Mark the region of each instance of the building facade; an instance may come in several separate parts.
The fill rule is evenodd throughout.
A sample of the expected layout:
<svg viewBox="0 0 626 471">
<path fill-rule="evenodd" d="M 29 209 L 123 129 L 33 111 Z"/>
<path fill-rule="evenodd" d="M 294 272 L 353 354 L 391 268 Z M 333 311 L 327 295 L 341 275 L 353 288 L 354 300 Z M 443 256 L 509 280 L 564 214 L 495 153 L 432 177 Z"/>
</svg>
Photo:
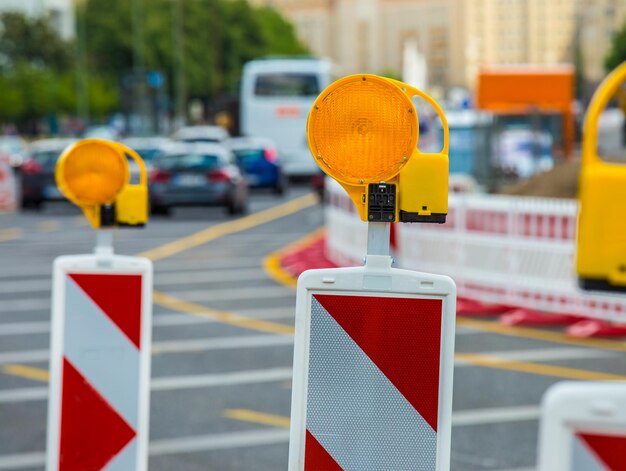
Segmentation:
<svg viewBox="0 0 626 471">
<path fill-rule="evenodd" d="M 626 1 L 622 0 L 303 0 L 252 0 L 254 4 L 274 7 L 294 23 L 300 39 L 317 55 L 330 58 L 347 73 L 362 71 L 374 73 L 401 73 L 403 69 L 403 50 L 407 44 L 417 44 L 417 50 L 426 59 L 428 86 L 446 89 L 455 86 L 473 88 L 479 68 L 486 66 L 521 64 L 554 65 L 574 62 L 575 41 L 579 41 L 588 80 L 596 80 L 603 75 L 603 62 L 613 35 L 626 22 Z"/>
</svg>

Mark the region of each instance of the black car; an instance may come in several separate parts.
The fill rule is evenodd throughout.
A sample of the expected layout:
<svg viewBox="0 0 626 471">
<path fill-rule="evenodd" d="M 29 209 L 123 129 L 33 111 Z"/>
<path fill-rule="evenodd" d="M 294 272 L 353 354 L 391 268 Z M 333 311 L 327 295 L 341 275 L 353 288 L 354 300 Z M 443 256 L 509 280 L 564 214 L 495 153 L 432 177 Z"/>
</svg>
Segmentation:
<svg viewBox="0 0 626 471">
<path fill-rule="evenodd" d="M 61 200 L 65 199 L 56 185 L 55 176 L 55 168 L 57 160 L 64 150 L 75 141 L 71 139 L 45 139 L 32 143 L 29 152 L 20 169 L 21 193 L 21 204 L 22 208 L 32 208 L 39 209 L 45 201 Z"/>
</svg>

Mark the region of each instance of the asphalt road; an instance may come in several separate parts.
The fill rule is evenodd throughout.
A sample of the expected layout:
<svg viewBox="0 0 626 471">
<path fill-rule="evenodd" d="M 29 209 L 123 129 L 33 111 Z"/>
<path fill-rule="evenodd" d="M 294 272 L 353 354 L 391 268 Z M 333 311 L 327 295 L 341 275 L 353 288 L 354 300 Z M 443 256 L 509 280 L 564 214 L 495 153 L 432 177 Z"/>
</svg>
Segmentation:
<svg viewBox="0 0 626 471">
<path fill-rule="evenodd" d="M 144 230 L 120 230 L 115 237 L 116 253 L 133 255 L 143 252 L 155 259 L 155 291 L 150 432 L 150 470 L 278 471 L 286 469 L 293 341 L 290 333 L 294 320 L 295 291 L 276 282 L 263 268 L 264 258 L 323 225 L 323 211 L 303 189 L 295 188 L 284 199 L 262 193 L 254 195 L 250 216 L 236 221 L 219 209 L 180 209 L 169 218 L 153 218 Z M 454 470 L 524 470 L 534 468 L 540 398 L 548 386 L 562 379 L 626 379 L 625 345 L 616 341 L 589 342 L 567 340 L 554 331 L 506 328 L 486 319 L 461 320 L 457 328 L 452 460 Z M 51 263 L 59 255 L 91 252 L 95 235 L 75 208 L 59 202 L 38 213 L 0 214 L 0 469 L 43 469 L 45 441 Z M 230 317 L 215 318 L 215 310 L 241 315 L 236 322 Z"/>
</svg>

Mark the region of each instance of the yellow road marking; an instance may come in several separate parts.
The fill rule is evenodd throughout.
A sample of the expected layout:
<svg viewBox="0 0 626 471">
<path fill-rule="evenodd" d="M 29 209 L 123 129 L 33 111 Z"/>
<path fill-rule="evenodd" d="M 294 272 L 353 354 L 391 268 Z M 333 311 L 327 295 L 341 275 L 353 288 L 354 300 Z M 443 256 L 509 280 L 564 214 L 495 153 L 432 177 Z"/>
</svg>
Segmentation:
<svg viewBox="0 0 626 471">
<path fill-rule="evenodd" d="M 455 361 L 481 367 L 513 371 L 537 375 L 568 379 L 600 381 L 626 381 L 626 376 L 623 375 L 542 364 L 504 359 L 488 355 L 468 353 L 456 353 Z M 199 306 L 206 311 L 206 316 L 201 312 L 194 314 L 219 320 L 220 316 L 226 316 L 224 323 L 267 332 L 288 335 L 293 335 L 292 327 L 247 318 L 239 319 L 237 315 L 216 311 Z M 49 380 L 48 370 L 17 364 L 10 364 L 2 367 L 1 371 L 6 374 L 44 382 Z M 228 417 L 246 420 L 242 417 L 252 417 L 238 408 Z M 291 382 L 283 382 L 282 387 L 287 388 L 291 387 Z"/>
<path fill-rule="evenodd" d="M 9 364 L 2 367 L 2 371 L 7 374 L 11 375 L 43 382 L 47 382 L 49 379 L 49 374 L 47 370 L 18 364 Z"/>
<path fill-rule="evenodd" d="M 224 417 L 236 420 L 271 426 L 283 428 L 289 428 L 290 424 L 290 418 L 277 415 L 264 413 L 246 409 L 228 409 L 224 411 Z"/>
<path fill-rule="evenodd" d="M 508 370 L 546 376 L 582 380 L 597 380 L 622 381 L 626 380 L 626 376 L 608 373 L 569 368 L 550 365 L 501 359 L 495 357 L 484 355 L 468 353 L 460 353 L 455 355 L 455 360 L 482 367 Z"/>
<path fill-rule="evenodd" d="M 246 329 L 282 335 L 294 335 L 294 328 L 291 326 L 252 318 L 225 311 L 216 310 L 205 306 L 181 300 L 161 292 L 155 291 L 153 294 L 153 301 L 162 306 L 199 317 L 211 319 L 222 323 L 240 327 Z"/>
<path fill-rule="evenodd" d="M 604 339 L 579 339 L 568 337 L 564 334 L 558 332 L 505 325 L 492 322 L 465 318 L 457 318 L 457 325 L 482 331 L 504 335 L 556 343 L 609 350 L 620 351 L 626 351 L 626 343 Z"/>
<path fill-rule="evenodd" d="M 271 253 L 263 259 L 263 267 L 268 275 L 277 282 L 291 288 L 295 288 L 297 284 L 297 279 L 281 267 L 280 262 L 282 257 L 289 253 L 300 249 L 316 241 L 325 235 L 325 228 L 323 227 L 312 232 L 300 239 Z"/>
<path fill-rule="evenodd" d="M 59 221 L 55 220 L 50 220 L 48 221 L 43 221 L 38 224 L 38 231 L 43 233 L 47 233 L 56 231 L 60 229 L 61 225 Z"/>
<path fill-rule="evenodd" d="M 21 237 L 23 233 L 22 229 L 18 228 L 10 228 L 6 229 L 0 229 L 0 242 L 4 241 L 8 241 L 17 239 Z"/>
<path fill-rule="evenodd" d="M 318 200 L 314 193 L 313 192 L 285 203 L 238 219 L 213 226 L 191 235 L 138 254 L 138 256 L 147 258 L 153 261 L 159 260 L 199 246 L 223 236 L 243 231 L 274 220 L 281 218 L 317 204 Z"/>
</svg>

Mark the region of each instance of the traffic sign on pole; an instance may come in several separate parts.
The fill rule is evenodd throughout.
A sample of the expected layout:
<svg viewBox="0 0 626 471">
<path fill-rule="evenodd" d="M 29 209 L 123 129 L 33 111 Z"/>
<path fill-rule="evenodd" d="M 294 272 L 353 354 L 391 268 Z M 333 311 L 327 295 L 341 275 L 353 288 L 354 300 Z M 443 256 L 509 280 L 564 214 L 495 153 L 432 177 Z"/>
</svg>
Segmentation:
<svg viewBox="0 0 626 471">
<path fill-rule="evenodd" d="M 152 301 L 152 264 L 148 259 L 114 255 L 111 229 L 96 231 L 97 240 L 94 255 L 61 256 L 55 260 L 53 274 L 50 372 L 46 469 L 50 471 L 97 470 L 103 469 L 143 471 L 147 469 Z M 117 222 L 130 220 L 125 216 L 138 216 L 143 221 L 143 190 L 128 184 L 128 163 L 121 145 L 105 141 L 87 140 L 76 144 L 62 156 L 56 170 L 62 192 L 81 207 L 94 227 L 113 225 Z M 145 175 L 145 167 L 136 154 L 141 172 Z M 106 214 L 113 216 L 107 221 Z"/>
<path fill-rule="evenodd" d="M 543 398 L 540 431 L 539 454 L 539 471 L 626 471 L 626 384 L 601 382 L 593 383 L 563 382 L 550 388 Z"/>
<path fill-rule="evenodd" d="M 392 222 L 443 223 L 447 214 L 448 130 L 442 110 L 428 95 L 403 83 L 371 75 L 354 75 L 340 80 L 328 87 L 316 100 L 309 116 L 307 132 L 311 151 L 321 169 L 340 183 L 351 198 L 361 219 L 368 222 L 368 244 L 364 267 L 306 271 L 298 280 L 296 307 L 296 328 L 289 461 L 289 471 L 345 470 L 426 471 L 447 471 L 450 465 L 450 446 L 456 288 L 450 277 L 390 268 L 390 228 Z M 444 145 L 440 153 L 424 154 L 417 149 L 418 129 L 417 112 L 411 100 L 416 96 L 426 99 L 440 115 L 444 130 Z"/>
</svg>

